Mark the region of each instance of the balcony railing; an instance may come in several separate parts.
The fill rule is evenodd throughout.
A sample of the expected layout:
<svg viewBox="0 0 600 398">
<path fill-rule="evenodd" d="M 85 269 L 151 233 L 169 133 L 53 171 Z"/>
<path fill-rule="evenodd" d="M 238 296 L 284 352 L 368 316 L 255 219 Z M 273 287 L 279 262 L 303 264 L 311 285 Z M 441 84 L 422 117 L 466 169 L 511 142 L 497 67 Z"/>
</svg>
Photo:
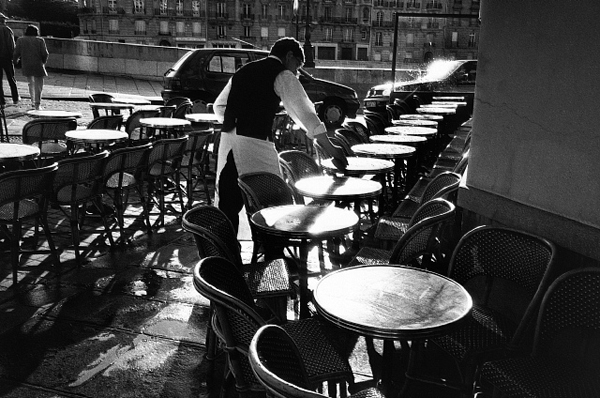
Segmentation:
<svg viewBox="0 0 600 398">
<path fill-rule="evenodd" d="M 431 11 L 432 10 L 441 10 L 442 8 L 442 4 L 438 2 L 430 2 L 426 4 L 426 9 Z"/>
<path fill-rule="evenodd" d="M 255 15 L 253 14 L 242 13 L 240 16 L 240 19 L 245 20 L 254 20 Z"/>
</svg>

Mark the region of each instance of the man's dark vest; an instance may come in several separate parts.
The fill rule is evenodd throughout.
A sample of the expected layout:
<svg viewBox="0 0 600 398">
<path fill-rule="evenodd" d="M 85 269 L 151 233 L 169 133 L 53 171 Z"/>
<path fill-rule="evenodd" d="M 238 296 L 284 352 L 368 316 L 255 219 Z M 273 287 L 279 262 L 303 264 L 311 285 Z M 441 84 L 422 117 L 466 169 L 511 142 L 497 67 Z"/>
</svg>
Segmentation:
<svg viewBox="0 0 600 398">
<path fill-rule="evenodd" d="M 224 117 L 222 131 L 230 131 L 236 126 L 237 134 L 244 136 L 265 140 L 271 136 L 273 121 L 281 100 L 274 91 L 274 83 L 276 78 L 285 68 L 279 60 L 271 58 L 266 58 L 248 63 L 236 72 L 233 77 Z"/>
</svg>

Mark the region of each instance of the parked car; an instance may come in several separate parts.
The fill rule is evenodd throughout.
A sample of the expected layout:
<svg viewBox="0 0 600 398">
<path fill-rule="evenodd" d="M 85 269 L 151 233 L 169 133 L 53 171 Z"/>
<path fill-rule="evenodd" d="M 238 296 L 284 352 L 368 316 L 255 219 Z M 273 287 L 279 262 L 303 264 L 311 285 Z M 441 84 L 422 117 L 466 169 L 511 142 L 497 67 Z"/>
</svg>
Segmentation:
<svg viewBox="0 0 600 398">
<path fill-rule="evenodd" d="M 164 74 L 162 96 L 165 101 L 174 97 L 187 97 L 204 105 L 213 102 L 237 69 L 247 63 L 268 56 L 268 51 L 248 49 L 208 48 L 190 51 L 183 56 L 170 68 Z M 341 125 L 347 117 L 354 118 L 360 106 L 360 102 L 354 89 L 344 85 L 316 78 L 300 68 L 299 79 L 313 103 L 318 103 L 318 112 L 321 119 L 329 126 L 336 127 Z"/>
<path fill-rule="evenodd" d="M 431 63 L 423 75 L 413 80 L 396 83 L 393 91 L 391 83 L 374 86 L 368 92 L 364 102 L 364 108 L 369 111 L 385 114 L 386 110 L 385 105 L 392 103 L 401 104 L 404 112 L 411 113 L 422 104 L 431 103 L 432 97 L 441 95 L 456 96 L 464 96 L 467 103 L 467 113 L 472 113 L 476 74 L 477 60 L 438 60 Z"/>
</svg>

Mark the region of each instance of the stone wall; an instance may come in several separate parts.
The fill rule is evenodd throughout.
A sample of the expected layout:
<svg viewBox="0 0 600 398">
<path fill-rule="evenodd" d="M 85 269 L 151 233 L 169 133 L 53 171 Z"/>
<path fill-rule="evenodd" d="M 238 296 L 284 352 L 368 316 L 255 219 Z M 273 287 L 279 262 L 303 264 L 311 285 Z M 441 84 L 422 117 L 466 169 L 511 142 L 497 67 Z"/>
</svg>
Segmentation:
<svg viewBox="0 0 600 398">
<path fill-rule="evenodd" d="M 50 69 L 76 71 L 90 73 L 129 76 L 140 79 L 161 81 L 165 71 L 169 69 L 177 60 L 189 50 L 184 48 L 168 47 L 71 39 L 45 38 L 48 49 L 51 55 L 47 65 Z M 347 85 L 355 89 L 360 100 L 364 99 L 369 88 L 374 85 L 389 81 L 391 74 L 391 68 L 338 68 L 330 66 L 324 67 L 318 67 L 307 70 L 316 77 Z M 396 75 L 398 80 L 406 80 L 409 76 L 403 71 L 397 71 Z"/>
</svg>

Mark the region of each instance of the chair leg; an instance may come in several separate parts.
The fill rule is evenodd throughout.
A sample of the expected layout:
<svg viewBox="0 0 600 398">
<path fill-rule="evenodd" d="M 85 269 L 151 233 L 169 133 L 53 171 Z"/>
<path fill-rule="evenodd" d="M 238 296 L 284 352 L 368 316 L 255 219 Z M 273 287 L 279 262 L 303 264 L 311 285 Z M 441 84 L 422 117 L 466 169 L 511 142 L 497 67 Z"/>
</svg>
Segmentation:
<svg viewBox="0 0 600 398">
<path fill-rule="evenodd" d="M 109 240 L 110 246 L 113 247 L 116 245 L 112 236 L 112 233 L 108 224 L 106 212 L 105 212 L 103 204 L 100 197 L 99 197 L 93 200 L 94 207 L 95 206 L 98 210 L 99 214 L 101 215 L 101 219 L 105 230 Z"/>
<path fill-rule="evenodd" d="M 71 207 L 71 214 L 70 221 L 72 236 L 76 260 L 78 267 L 81 265 L 81 256 L 79 250 L 79 244 L 80 240 L 79 227 L 78 212 L 79 210 L 77 205 Z"/>
<path fill-rule="evenodd" d="M 55 265 L 60 267 L 60 258 L 54 243 L 48 223 L 45 214 L 43 214 L 39 217 L 40 219 L 40 223 L 45 234 L 52 257 L 53 255 Z"/>
<path fill-rule="evenodd" d="M 13 224 L 13 233 L 11 239 L 11 261 L 13 270 L 13 286 L 16 287 L 18 280 L 18 272 L 20 253 L 21 223 L 18 221 Z"/>
</svg>

